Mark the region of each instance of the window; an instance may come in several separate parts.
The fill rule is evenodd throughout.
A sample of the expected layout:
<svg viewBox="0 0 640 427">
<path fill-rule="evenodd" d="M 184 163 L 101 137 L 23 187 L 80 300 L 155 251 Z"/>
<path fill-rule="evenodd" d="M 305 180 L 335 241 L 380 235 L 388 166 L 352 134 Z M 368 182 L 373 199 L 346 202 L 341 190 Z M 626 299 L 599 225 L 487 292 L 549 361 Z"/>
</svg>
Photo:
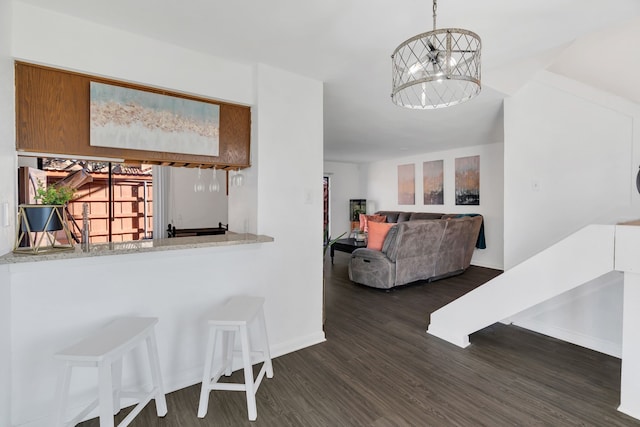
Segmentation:
<svg viewBox="0 0 640 427">
<path fill-rule="evenodd" d="M 67 213 L 73 238 L 79 243 L 82 235 L 84 207 L 86 203 L 90 243 L 115 242 L 148 239 L 153 237 L 153 179 L 151 165 L 129 165 L 104 161 L 96 161 L 49 158 L 38 158 L 36 168 L 23 166 L 19 178 L 20 192 L 19 203 L 33 203 L 38 181 L 51 185 L 64 180 L 67 186 L 76 189 L 76 196 L 68 205 Z"/>
<path fill-rule="evenodd" d="M 167 228 L 169 224 L 179 229 L 214 228 L 228 224 L 228 202 L 226 188 L 226 172 L 222 170 L 192 168 L 119 163 L 106 160 L 89 160 L 19 156 L 19 204 L 34 203 L 38 181 L 51 185 L 62 180 L 77 190 L 76 197 L 68 204 L 69 228 L 76 243 L 80 243 L 83 225 L 83 208 L 86 202 L 89 225 L 89 243 L 117 242 L 167 237 Z M 203 184 L 205 191 L 196 192 L 193 186 L 197 183 Z M 214 173 L 220 185 L 218 191 L 213 190 Z"/>
</svg>

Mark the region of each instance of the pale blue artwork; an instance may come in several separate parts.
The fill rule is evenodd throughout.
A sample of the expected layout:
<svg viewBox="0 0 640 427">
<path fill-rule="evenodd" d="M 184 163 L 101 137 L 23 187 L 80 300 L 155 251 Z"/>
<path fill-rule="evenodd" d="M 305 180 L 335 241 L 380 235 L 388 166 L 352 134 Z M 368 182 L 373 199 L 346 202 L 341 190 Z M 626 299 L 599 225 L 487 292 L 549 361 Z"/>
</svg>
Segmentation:
<svg viewBox="0 0 640 427">
<path fill-rule="evenodd" d="M 90 145 L 151 151 L 213 156 L 219 156 L 219 105 L 95 82 L 90 82 Z"/>
</svg>

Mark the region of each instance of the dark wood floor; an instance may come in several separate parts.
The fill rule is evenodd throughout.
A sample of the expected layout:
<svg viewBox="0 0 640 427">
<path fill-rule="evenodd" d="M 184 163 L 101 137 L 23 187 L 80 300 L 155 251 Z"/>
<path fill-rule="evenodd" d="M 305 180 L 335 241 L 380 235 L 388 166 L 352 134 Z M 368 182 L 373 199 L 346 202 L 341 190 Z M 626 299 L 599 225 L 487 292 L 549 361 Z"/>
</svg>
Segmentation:
<svg viewBox="0 0 640 427">
<path fill-rule="evenodd" d="M 258 393 L 258 420 L 248 422 L 244 393 L 212 391 L 207 418 L 201 420 L 196 417 L 199 389 L 197 385 L 167 395 L 169 412 L 165 418 L 156 418 L 154 404 L 149 404 L 131 426 L 376 426 L 640 426 L 640 422 L 617 411 L 619 402 L 620 360 L 516 327 L 497 324 L 471 335 L 471 347 L 461 349 L 425 333 L 431 312 L 498 274 L 495 270 L 472 267 L 463 275 L 429 284 L 414 285 L 386 292 L 352 284 L 347 277 L 348 254 L 336 253 L 335 265 L 326 264 L 326 332 L 327 342 L 274 359 L 274 379 L 265 379 Z M 97 420 L 90 420 L 82 426 L 98 426 Z M 241 372 L 235 372 L 231 379 L 241 380 Z M 126 414 L 126 410 L 117 416 L 118 421 Z"/>
</svg>

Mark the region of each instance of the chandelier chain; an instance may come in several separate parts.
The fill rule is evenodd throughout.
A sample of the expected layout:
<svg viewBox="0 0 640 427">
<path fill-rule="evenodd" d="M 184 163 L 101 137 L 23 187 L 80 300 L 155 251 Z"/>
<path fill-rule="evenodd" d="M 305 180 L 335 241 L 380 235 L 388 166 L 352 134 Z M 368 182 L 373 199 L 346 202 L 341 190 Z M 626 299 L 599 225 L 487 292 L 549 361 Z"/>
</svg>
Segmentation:
<svg viewBox="0 0 640 427">
<path fill-rule="evenodd" d="M 433 29 L 435 32 L 436 28 L 436 24 L 437 6 L 437 0 L 433 0 Z"/>
</svg>

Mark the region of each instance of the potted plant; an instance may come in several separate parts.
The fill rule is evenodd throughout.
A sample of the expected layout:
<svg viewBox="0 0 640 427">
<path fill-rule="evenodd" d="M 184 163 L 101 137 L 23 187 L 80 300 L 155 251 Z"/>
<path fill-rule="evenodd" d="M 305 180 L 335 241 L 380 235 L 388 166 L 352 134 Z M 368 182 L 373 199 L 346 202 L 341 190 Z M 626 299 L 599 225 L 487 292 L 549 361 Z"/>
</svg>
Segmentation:
<svg viewBox="0 0 640 427">
<path fill-rule="evenodd" d="M 46 187 L 39 179 L 35 197 L 37 204 L 20 205 L 23 210 L 25 219 L 22 225 L 24 231 L 36 232 L 47 231 L 54 231 L 63 229 L 64 220 L 66 217 L 64 210 L 64 206 L 75 196 L 75 190 L 65 186 L 50 185 Z"/>
<path fill-rule="evenodd" d="M 74 250 L 71 233 L 66 222 L 66 215 L 65 206 L 75 195 L 75 190 L 62 185 L 52 185 L 46 188 L 42 182 L 38 181 L 35 197 L 37 204 L 19 204 L 18 219 L 18 224 L 14 249 L 14 253 L 38 254 L 61 250 Z M 64 237 L 60 238 L 58 231 L 64 231 Z"/>
</svg>

